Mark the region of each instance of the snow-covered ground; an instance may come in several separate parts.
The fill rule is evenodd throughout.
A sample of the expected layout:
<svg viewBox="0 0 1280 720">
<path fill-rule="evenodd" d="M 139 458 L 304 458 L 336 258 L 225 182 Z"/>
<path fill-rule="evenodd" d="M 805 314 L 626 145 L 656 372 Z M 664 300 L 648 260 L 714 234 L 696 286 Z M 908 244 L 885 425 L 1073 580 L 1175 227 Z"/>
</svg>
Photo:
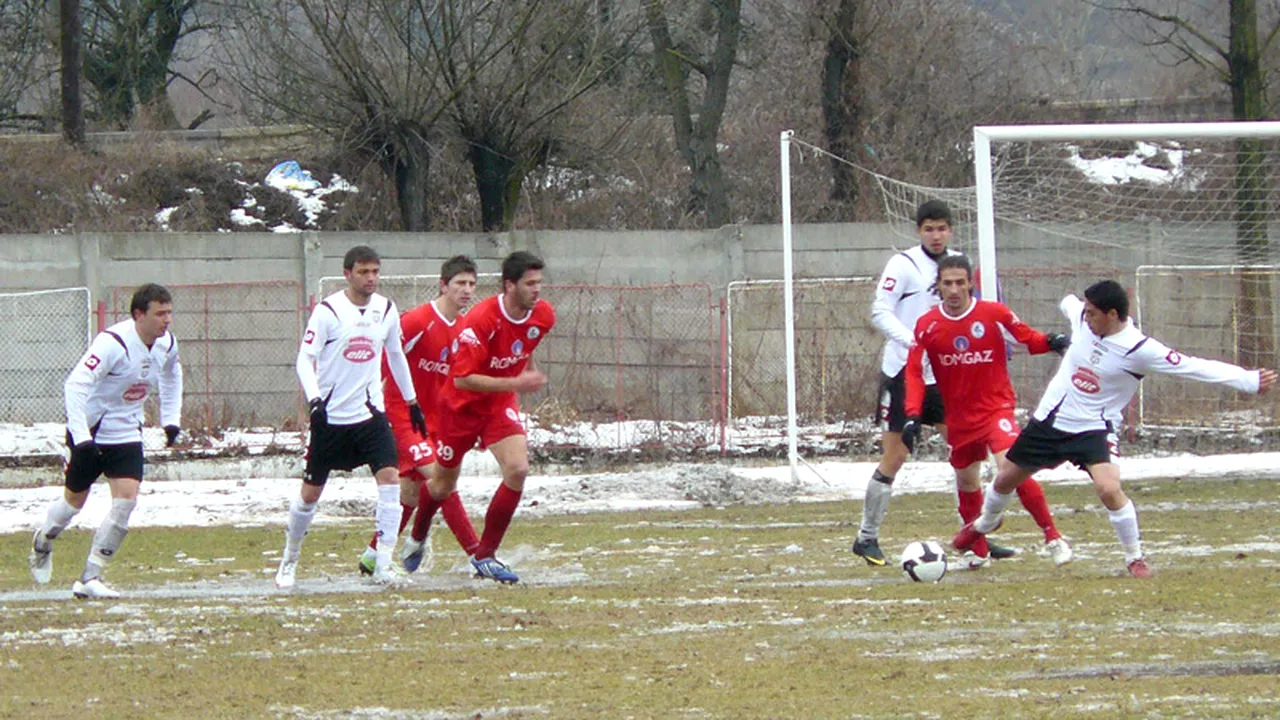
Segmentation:
<svg viewBox="0 0 1280 720">
<path fill-rule="evenodd" d="M 765 465 L 732 459 L 713 463 L 638 464 L 634 469 L 586 474 L 535 475 L 528 479 L 520 510 L 522 514 L 554 514 L 658 508 L 673 509 L 734 504 L 788 501 L 860 500 L 875 463 L 869 462 L 825 461 L 802 464 L 795 477 L 785 463 Z M 223 464 L 225 469 L 244 467 L 243 476 L 212 480 L 177 480 L 145 482 L 138 506 L 130 521 L 133 526 L 184 526 L 284 524 L 289 500 L 298 492 L 298 474 L 286 470 L 296 459 L 278 457 L 255 468 L 276 468 L 275 477 L 264 477 L 243 459 L 207 462 Z M 1250 454 L 1119 459 L 1123 479 L 1165 478 L 1280 477 L 1280 452 Z M 332 478 L 323 496 L 321 522 L 371 517 L 374 500 L 373 481 L 366 475 Z M 42 487 L 0 489 L 0 533 L 27 530 L 36 526 L 48 503 L 63 491 L 56 485 Z M 0 425 L 0 455 L 48 454 L 60 444 L 62 425 L 34 426 Z M 469 510 L 482 513 L 498 481 L 497 467 L 487 453 L 470 453 L 459 489 Z M 909 462 L 894 487 L 898 493 L 951 491 L 953 472 L 944 462 Z M 109 506 L 108 492 L 103 488 L 95 490 L 74 524 L 80 527 L 98 527 Z M 282 438 L 268 433 L 242 433 L 225 435 L 223 441 L 255 448 Z M 1074 468 L 1064 467 L 1037 476 L 1051 483 L 1086 483 L 1088 477 Z M 582 429 L 570 429 L 580 438 Z"/>
</svg>

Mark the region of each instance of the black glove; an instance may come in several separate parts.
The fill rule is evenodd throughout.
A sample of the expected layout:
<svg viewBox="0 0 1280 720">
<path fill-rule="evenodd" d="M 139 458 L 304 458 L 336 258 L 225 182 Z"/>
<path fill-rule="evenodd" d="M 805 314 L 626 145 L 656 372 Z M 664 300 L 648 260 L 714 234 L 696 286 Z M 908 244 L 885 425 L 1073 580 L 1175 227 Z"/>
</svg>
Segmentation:
<svg viewBox="0 0 1280 720">
<path fill-rule="evenodd" d="M 75 445 L 71 450 L 70 461 L 78 466 L 88 463 L 95 463 L 101 451 L 93 439 L 90 439 Z"/>
<path fill-rule="evenodd" d="M 164 428 L 166 439 L 166 447 L 172 447 L 176 441 L 181 431 L 178 425 L 166 425 Z"/>
<path fill-rule="evenodd" d="M 309 402 L 310 412 L 310 423 L 313 428 L 319 426 L 327 424 L 327 411 L 326 402 L 321 398 L 317 397 Z"/>
<path fill-rule="evenodd" d="M 427 430 L 424 415 L 419 405 L 415 403 L 409 406 L 409 413 L 411 426 L 423 439 L 427 439 Z"/>
<path fill-rule="evenodd" d="M 1060 356 L 1064 356 L 1071 343 L 1070 336 L 1059 333 L 1050 333 L 1045 336 L 1050 350 L 1056 353 Z"/>
<path fill-rule="evenodd" d="M 904 444 L 910 453 L 914 453 L 915 446 L 920 436 L 922 428 L 921 419 L 919 416 L 908 417 L 901 432 L 901 437 Z"/>
</svg>

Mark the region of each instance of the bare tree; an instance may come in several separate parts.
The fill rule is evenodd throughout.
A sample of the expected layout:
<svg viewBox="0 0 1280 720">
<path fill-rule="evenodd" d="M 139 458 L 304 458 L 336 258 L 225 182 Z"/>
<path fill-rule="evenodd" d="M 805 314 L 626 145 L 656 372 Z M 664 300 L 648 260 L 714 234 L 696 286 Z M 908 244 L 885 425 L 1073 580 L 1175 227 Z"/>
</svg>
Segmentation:
<svg viewBox="0 0 1280 720">
<path fill-rule="evenodd" d="M 19 104 L 25 92 L 41 79 L 38 59 L 46 46 L 43 35 L 42 19 L 44 3 L 39 0 L 0 0 L 0 123 L 11 123 L 19 120 Z"/>
<path fill-rule="evenodd" d="M 82 35 L 81 31 L 80 0 L 60 0 L 60 39 L 61 61 L 60 86 L 61 93 L 63 134 L 66 141 L 74 147 L 82 147 L 85 142 L 85 129 L 81 87 Z"/>
<path fill-rule="evenodd" d="M 822 68 L 821 99 L 825 136 L 828 148 L 837 157 L 830 160 L 832 172 L 831 201 L 856 205 L 858 197 L 858 187 L 854 175 L 854 168 L 841 159 L 855 161 L 859 159 L 858 149 L 863 141 L 865 99 L 863 93 L 862 65 L 863 43 L 856 25 L 863 0 L 836 0 L 836 6 L 829 16 L 822 17 L 829 34 Z"/>
<path fill-rule="evenodd" d="M 1175 63 L 1188 63 L 1211 71 L 1229 89 L 1234 120 L 1264 120 L 1269 114 L 1264 58 L 1280 32 L 1280 17 L 1273 10 L 1270 24 L 1260 29 L 1256 0 L 1229 0 L 1225 7 L 1209 10 L 1199 3 L 1138 0 L 1095 4 L 1117 14 L 1139 19 L 1144 31 L 1139 40 L 1155 51 L 1167 53 Z M 1267 227 L 1270 216 L 1268 154 L 1259 138 L 1238 138 L 1235 142 L 1236 165 L 1234 178 L 1237 261 L 1244 265 L 1266 263 L 1272 255 Z M 1241 317 L 1255 325 L 1241 333 L 1240 361 L 1247 366 L 1272 366 L 1275 353 L 1275 329 L 1270 276 L 1263 273 L 1243 273 L 1241 291 Z"/>
<path fill-rule="evenodd" d="M 731 76 L 743 27 L 741 0 L 696 0 L 680 7 L 684 11 L 673 24 L 669 18 L 678 10 L 662 0 L 645 0 L 645 12 L 657 70 L 663 87 L 666 105 L 672 117 L 677 149 L 687 162 L 692 176 L 688 210 L 695 214 L 704 214 L 707 226 L 715 227 L 732 222 L 728 184 L 719 157 L 718 138 L 728 98 Z M 700 90 L 700 99 L 695 117 L 691 96 Z M 672 26 L 683 32 L 673 35 Z"/>
</svg>

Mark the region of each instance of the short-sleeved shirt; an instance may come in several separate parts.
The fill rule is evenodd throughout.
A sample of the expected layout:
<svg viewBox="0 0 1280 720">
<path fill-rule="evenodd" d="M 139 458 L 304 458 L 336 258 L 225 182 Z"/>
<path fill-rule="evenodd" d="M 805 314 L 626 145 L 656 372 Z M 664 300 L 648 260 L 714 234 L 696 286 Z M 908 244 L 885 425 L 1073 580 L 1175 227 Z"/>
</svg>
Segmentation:
<svg viewBox="0 0 1280 720">
<path fill-rule="evenodd" d="M 478 374 L 494 377 L 516 377 L 525 369 L 533 352 L 554 326 L 556 319 L 554 308 L 546 300 L 539 300 L 523 318 L 516 319 L 508 315 L 503 305 L 501 294 L 482 300 L 466 314 L 452 346 L 451 378 Z M 487 414 L 501 412 L 515 402 L 515 393 L 482 393 L 459 389 L 452 381 L 444 385 L 443 400 L 448 412 Z"/>
</svg>

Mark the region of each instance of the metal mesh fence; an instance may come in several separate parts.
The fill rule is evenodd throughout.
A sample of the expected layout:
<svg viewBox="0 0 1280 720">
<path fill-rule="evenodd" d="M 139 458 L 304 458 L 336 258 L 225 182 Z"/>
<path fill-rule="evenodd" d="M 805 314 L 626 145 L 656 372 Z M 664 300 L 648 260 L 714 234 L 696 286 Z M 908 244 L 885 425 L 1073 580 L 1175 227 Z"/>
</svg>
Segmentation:
<svg viewBox="0 0 1280 720">
<path fill-rule="evenodd" d="M 63 385 L 69 372 L 87 350 L 92 331 L 89 289 L 80 287 L 32 292 L 0 294 L 0 332 L 8 351 L 0 355 L 0 415 L 6 423 L 64 422 Z"/>
<path fill-rule="evenodd" d="M 402 313 L 423 303 L 431 301 L 439 295 L 440 275 L 384 275 L 379 278 L 378 292 L 391 299 Z M 474 296 L 476 301 L 498 293 L 502 290 L 501 275 L 497 273 L 482 273 L 477 276 L 477 284 Z M 325 276 L 320 279 L 315 302 L 346 288 L 347 282 L 343 276 Z"/>
<path fill-rule="evenodd" d="M 209 431 L 242 428 L 298 429 L 305 415 L 295 369 L 300 333 L 304 321 L 300 283 L 287 281 L 172 285 L 174 316 L 172 329 L 178 339 L 184 370 L 184 427 Z M 128 317 L 133 288 L 111 288 L 108 316 L 117 320 Z M 155 421 L 154 399 L 148 401 L 148 420 Z"/>
</svg>

